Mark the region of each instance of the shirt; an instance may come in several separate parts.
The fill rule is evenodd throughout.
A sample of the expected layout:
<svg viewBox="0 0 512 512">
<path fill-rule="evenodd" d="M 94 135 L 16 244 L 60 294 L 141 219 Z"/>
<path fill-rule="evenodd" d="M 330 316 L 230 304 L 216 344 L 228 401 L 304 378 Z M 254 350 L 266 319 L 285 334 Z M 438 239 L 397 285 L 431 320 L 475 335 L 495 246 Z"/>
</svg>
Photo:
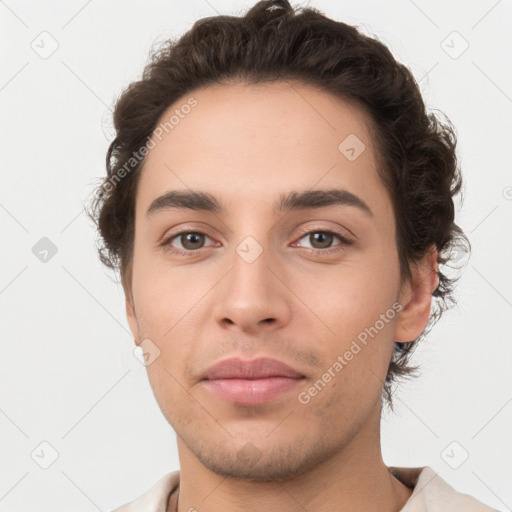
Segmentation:
<svg viewBox="0 0 512 512">
<path fill-rule="evenodd" d="M 412 468 L 388 467 L 390 471 L 399 481 L 414 491 L 400 512 L 500 512 L 465 494 L 459 493 L 444 480 L 429 466 Z M 177 490 L 179 485 L 179 471 L 174 471 L 164 475 L 145 493 L 133 501 L 118 508 L 111 512 L 166 512 L 169 506 L 169 511 L 174 512 L 176 505 Z"/>
</svg>

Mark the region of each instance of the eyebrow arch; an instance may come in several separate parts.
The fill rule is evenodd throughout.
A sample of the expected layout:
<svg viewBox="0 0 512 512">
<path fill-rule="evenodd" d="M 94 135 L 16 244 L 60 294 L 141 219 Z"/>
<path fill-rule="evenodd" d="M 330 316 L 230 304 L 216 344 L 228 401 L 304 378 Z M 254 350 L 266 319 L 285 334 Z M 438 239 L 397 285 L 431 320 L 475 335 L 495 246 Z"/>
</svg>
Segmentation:
<svg viewBox="0 0 512 512">
<path fill-rule="evenodd" d="M 339 205 L 355 207 L 369 216 L 373 218 L 373 213 L 369 206 L 359 197 L 345 189 L 327 189 L 325 190 L 313 190 L 300 192 L 294 191 L 280 195 L 274 205 L 274 212 L 281 213 L 297 210 L 327 207 L 333 205 Z M 194 191 L 182 191 L 177 190 L 167 192 L 153 201 L 146 212 L 146 217 L 152 216 L 158 212 L 170 209 L 185 209 L 199 210 L 217 213 L 225 213 L 226 209 L 216 197 L 206 192 Z"/>
</svg>

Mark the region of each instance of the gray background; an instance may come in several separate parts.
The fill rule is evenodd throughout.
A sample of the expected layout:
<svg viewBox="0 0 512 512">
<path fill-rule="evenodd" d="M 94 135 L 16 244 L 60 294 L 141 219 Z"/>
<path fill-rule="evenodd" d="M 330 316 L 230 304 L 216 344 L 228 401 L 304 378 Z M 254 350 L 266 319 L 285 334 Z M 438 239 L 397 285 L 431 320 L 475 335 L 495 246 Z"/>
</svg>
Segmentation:
<svg viewBox="0 0 512 512">
<path fill-rule="evenodd" d="M 142 365 L 133 354 L 134 345 L 126 323 L 122 290 L 101 266 L 95 252 L 93 227 L 81 207 L 104 170 L 105 153 L 112 136 L 110 116 L 114 100 L 129 82 L 139 77 L 153 42 L 183 33 L 197 18 L 221 14 L 240 14 L 254 2 L 229 0 L 149 1 L 78 1 L 44 2 L 0 1 L 0 130 L 1 152 L 0 225 L 2 236 L 0 275 L 1 354 L 0 363 L 0 510 L 16 512 L 52 510 L 106 511 L 140 495 L 164 473 L 178 468 L 175 435 L 158 408 Z M 394 2 L 317 0 L 306 3 L 341 21 L 354 24 L 388 44 L 396 57 L 413 70 L 429 107 L 442 110 L 458 128 L 460 161 L 465 176 L 464 205 L 458 206 L 457 220 L 473 243 L 473 253 L 457 289 L 458 306 L 444 315 L 412 362 L 422 364 L 422 377 L 403 385 L 397 398 L 397 415 L 384 417 L 382 445 L 385 463 L 397 466 L 431 466 L 456 489 L 473 495 L 500 510 L 511 510 L 512 408 L 511 356 L 512 274 L 511 270 L 512 170 L 510 155 L 512 108 L 512 31 L 512 0 L 453 1 L 399 0 Z"/>
</svg>

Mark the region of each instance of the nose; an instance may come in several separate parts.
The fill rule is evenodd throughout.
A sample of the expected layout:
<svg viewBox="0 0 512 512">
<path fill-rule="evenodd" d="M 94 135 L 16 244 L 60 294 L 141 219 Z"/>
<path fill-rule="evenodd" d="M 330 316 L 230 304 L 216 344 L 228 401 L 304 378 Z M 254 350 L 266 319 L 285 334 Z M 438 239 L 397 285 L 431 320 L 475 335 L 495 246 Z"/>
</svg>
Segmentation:
<svg viewBox="0 0 512 512">
<path fill-rule="evenodd" d="M 255 334 L 262 331 L 268 331 L 281 328 L 289 322 L 291 317 L 291 302 L 293 295 L 287 284 L 286 271 L 279 262 L 274 259 L 270 260 L 268 251 L 264 250 L 254 261 L 244 257 L 243 252 L 235 252 L 232 261 L 232 268 L 218 286 L 214 313 L 215 321 L 225 329 L 237 329 L 246 333 Z"/>
</svg>

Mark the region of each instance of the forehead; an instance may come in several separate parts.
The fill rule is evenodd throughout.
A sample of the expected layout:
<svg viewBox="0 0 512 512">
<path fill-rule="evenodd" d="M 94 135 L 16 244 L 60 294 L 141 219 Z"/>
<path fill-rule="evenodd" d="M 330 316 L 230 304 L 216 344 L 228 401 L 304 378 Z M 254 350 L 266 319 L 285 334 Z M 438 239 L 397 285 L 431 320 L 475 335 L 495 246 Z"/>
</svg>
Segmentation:
<svg viewBox="0 0 512 512">
<path fill-rule="evenodd" d="M 169 190 L 208 190 L 225 204 L 235 200 L 238 204 L 255 204 L 255 198 L 260 207 L 275 208 L 275 197 L 291 190 L 329 189 L 342 187 L 360 196 L 365 195 L 373 204 L 384 192 L 376 171 L 376 155 L 369 128 L 369 120 L 364 111 L 357 106 L 311 86 L 290 81 L 248 85 L 238 82 L 196 89 L 173 104 L 161 118 L 159 136 L 152 135 L 154 146 L 146 157 L 138 186 L 137 210 L 146 210 L 154 199 Z"/>
</svg>

